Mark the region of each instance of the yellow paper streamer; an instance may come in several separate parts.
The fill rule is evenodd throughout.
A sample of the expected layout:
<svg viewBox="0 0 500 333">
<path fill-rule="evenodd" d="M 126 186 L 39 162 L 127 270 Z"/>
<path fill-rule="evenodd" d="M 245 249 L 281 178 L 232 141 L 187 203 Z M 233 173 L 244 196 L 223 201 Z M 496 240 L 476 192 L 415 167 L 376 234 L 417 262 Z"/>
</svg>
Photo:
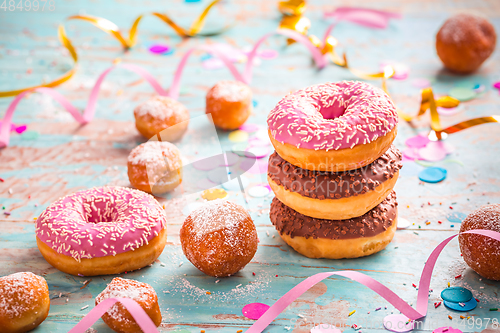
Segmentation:
<svg viewBox="0 0 500 333">
<path fill-rule="evenodd" d="M 443 133 L 450 134 L 479 125 L 487 123 L 500 123 L 500 115 L 495 115 L 475 118 L 458 123 L 443 129 L 441 124 L 437 107 L 451 108 L 456 107 L 460 104 L 459 100 L 449 96 L 440 97 L 436 100 L 433 93 L 432 88 L 426 88 L 422 90 L 422 99 L 419 111 L 416 116 L 411 116 L 398 109 L 398 112 L 401 118 L 408 122 L 409 122 L 425 114 L 429 109 L 431 120 L 431 129 L 435 134 L 437 139 L 439 140 L 443 139 Z"/>
<path fill-rule="evenodd" d="M 122 46 L 126 49 L 132 48 L 136 43 L 137 31 L 139 23 L 146 15 L 141 15 L 136 18 L 129 31 L 128 38 L 124 37 L 121 33 L 117 25 L 110 21 L 104 18 L 87 15 L 75 15 L 67 18 L 67 20 L 81 20 L 89 22 L 103 31 L 109 34 L 119 41 Z M 205 8 L 198 18 L 194 21 L 189 29 L 185 29 L 176 24 L 170 17 L 165 14 L 154 12 L 148 14 L 158 18 L 168 25 L 181 37 L 211 36 L 221 33 L 229 28 L 229 25 L 219 31 L 207 33 L 201 33 L 207 16 L 209 12 L 220 0 L 214 0 Z M 60 77 L 48 83 L 44 83 L 39 85 L 21 88 L 16 90 L 4 91 L 0 91 L 0 98 L 15 96 L 27 90 L 42 87 L 55 87 L 69 80 L 76 72 L 78 61 L 78 56 L 76 51 L 66 34 L 64 27 L 61 24 L 58 29 L 58 36 L 61 43 L 69 52 L 74 62 L 74 66 L 68 71 Z"/>
</svg>

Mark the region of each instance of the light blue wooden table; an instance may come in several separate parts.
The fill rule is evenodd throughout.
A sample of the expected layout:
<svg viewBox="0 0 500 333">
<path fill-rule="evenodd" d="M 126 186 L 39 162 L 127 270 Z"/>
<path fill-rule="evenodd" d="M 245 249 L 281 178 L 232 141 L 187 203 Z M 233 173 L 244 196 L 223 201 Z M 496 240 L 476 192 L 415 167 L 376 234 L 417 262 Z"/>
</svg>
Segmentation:
<svg viewBox="0 0 500 333">
<path fill-rule="evenodd" d="M 363 272 L 385 284 L 410 303 L 415 303 L 417 292 L 411 283 L 417 283 L 426 258 L 440 241 L 458 231 L 460 224 L 449 222 L 446 217 L 450 212 L 468 213 L 482 205 L 500 201 L 500 132 L 497 124 L 487 124 L 452 135 L 446 140 L 457 149 L 446 161 L 437 163 L 448 170 L 448 179 L 438 184 L 420 184 L 416 175 L 424 167 L 407 162 L 396 187 L 401 216 L 415 223 L 411 228 L 397 232 L 393 242 L 383 251 L 370 257 L 353 260 L 312 260 L 297 254 L 280 239 L 268 217 L 270 197 L 263 199 L 250 198 L 247 205 L 238 192 L 230 192 L 229 198 L 247 207 L 257 226 L 260 242 L 256 256 L 246 268 L 231 278 L 217 280 L 201 273 L 189 263 L 182 253 L 178 236 L 185 206 L 200 199 L 200 192 L 170 200 L 161 199 L 169 219 L 168 244 L 158 261 L 149 267 L 122 276 L 151 284 L 158 293 L 163 317 L 161 331 L 192 332 L 233 332 L 246 329 L 254 322 L 243 317 L 241 308 L 252 301 L 272 304 L 288 290 L 307 277 L 319 272 L 347 269 Z M 145 140 L 135 130 L 132 109 L 155 94 L 136 74 L 118 69 L 107 78 L 100 94 L 96 119 L 82 128 L 55 102 L 45 95 L 34 94 L 22 101 L 14 118 L 15 124 L 28 124 L 29 134 L 13 134 L 10 147 L 0 150 L 0 203 L 11 215 L 0 214 L 0 276 L 20 271 L 31 271 L 47 278 L 52 299 L 49 317 L 35 332 L 65 332 L 76 324 L 93 306 L 95 297 L 114 276 L 82 278 L 61 273 L 46 263 L 36 247 L 33 219 L 55 199 L 78 190 L 104 185 L 130 186 L 126 174 L 126 158 L 131 149 Z M 500 79 L 500 53 L 498 49 L 475 75 L 460 77 L 444 72 L 434 50 L 434 34 L 448 16 L 461 10 L 474 11 L 488 16 L 500 32 L 500 3 L 496 1 L 375 1 L 368 3 L 370 7 L 401 12 L 404 18 L 394 21 L 385 30 L 371 30 L 348 23 L 340 23 L 334 32 L 354 67 L 374 71 L 386 59 L 406 64 L 411 70 L 409 79 L 389 82 L 389 88 L 397 106 L 410 113 L 417 112 L 420 90 L 412 85 L 412 79 L 429 78 L 436 94 L 446 94 L 451 87 L 483 84 L 487 89 L 481 96 L 460 106 L 464 110 L 453 117 L 442 117 L 445 125 L 471 118 L 499 113 L 500 94 L 491 85 Z M 148 18 L 139 26 L 139 45 L 124 53 L 118 42 L 89 24 L 72 21 L 65 24 L 69 36 L 78 50 L 81 60 L 76 77 L 56 89 L 79 107 L 84 107 L 96 77 L 117 58 L 145 67 L 167 88 L 180 58 L 190 47 L 210 42 L 225 42 L 237 47 L 246 47 L 277 27 L 280 18 L 275 1 L 233 1 L 213 10 L 206 25 L 215 28 L 234 22 L 235 26 L 221 36 L 183 40 L 154 18 Z M 53 79 L 69 68 L 71 62 L 57 41 L 56 26 L 71 14 L 84 13 L 105 17 L 126 30 L 139 13 L 166 11 L 186 28 L 208 2 L 186 3 L 182 1 L 79 1 L 55 0 L 55 11 L 0 11 L 0 90 L 12 89 Z M 267 332 L 309 332 L 311 323 L 374 323 L 361 331 L 380 332 L 383 316 L 396 311 L 381 298 L 364 286 L 343 278 L 331 278 L 313 288 L 278 317 Z M 317 83 L 356 78 L 346 70 L 332 66 L 320 71 L 313 68 L 307 49 L 297 44 L 286 48 L 283 37 L 269 39 L 264 47 L 279 50 L 279 58 L 263 61 L 255 70 L 252 86 L 256 105 L 248 123 L 264 126 L 267 113 L 286 92 Z M 469 288 L 480 301 L 479 306 L 469 314 L 475 319 L 500 317 L 488 309 L 499 305 L 500 283 L 484 280 L 467 267 L 460 256 L 457 242 L 453 240 L 440 257 L 432 279 L 430 302 L 435 302 L 448 283 Z M 184 75 L 180 99 L 189 109 L 193 117 L 203 115 L 206 91 L 219 80 L 232 78 L 226 69 L 206 70 L 201 65 L 202 53 L 197 53 L 190 61 Z M 435 310 L 431 303 L 424 330 L 430 332 L 437 327 L 450 325 L 468 332 L 484 331 L 484 325 L 464 326 L 459 314 L 441 306 Z M 321 11 L 333 9 L 340 1 L 311 1 L 307 14 L 313 22 L 311 33 L 321 36 L 328 24 Z M 211 153 L 212 147 L 200 143 L 192 127 L 179 145 L 186 159 L 194 158 L 198 149 Z M 427 129 L 428 120 L 425 116 L 414 128 L 401 122 L 395 144 L 403 150 L 405 139 Z M 147 47 L 154 43 L 167 44 L 175 48 L 173 55 L 161 56 L 151 54 Z M 223 149 L 232 149 L 227 132 L 217 132 Z M 264 175 L 246 174 L 250 186 L 265 181 Z M 0 101 L 0 118 L 12 99 L 3 97 Z M 111 331 L 100 321 L 93 327 L 100 333 Z M 341 4 L 356 5 L 351 0 Z"/>
</svg>

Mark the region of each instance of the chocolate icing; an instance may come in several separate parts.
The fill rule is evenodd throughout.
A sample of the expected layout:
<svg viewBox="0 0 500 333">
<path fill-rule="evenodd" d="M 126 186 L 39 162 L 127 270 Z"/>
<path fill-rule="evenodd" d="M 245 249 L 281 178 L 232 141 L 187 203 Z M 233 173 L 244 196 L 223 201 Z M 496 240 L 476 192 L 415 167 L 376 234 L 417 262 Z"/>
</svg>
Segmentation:
<svg viewBox="0 0 500 333">
<path fill-rule="evenodd" d="M 286 234 L 292 237 L 300 236 L 305 238 L 350 239 L 365 237 L 371 237 L 383 232 L 389 228 L 395 221 L 397 214 L 397 206 L 396 195 L 393 190 L 387 198 L 374 208 L 362 216 L 346 220 L 328 220 L 309 217 L 297 212 L 284 204 L 275 197 L 271 203 L 270 214 L 271 221 L 278 231 L 282 234 Z"/>
<path fill-rule="evenodd" d="M 297 193 L 303 196 L 321 200 L 326 199 L 338 199 L 352 196 L 356 196 L 373 190 L 379 185 L 387 180 L 392 178 L 397 171 L 402 167 L 402 155 L 398 149 L 392 144 L 387 151 L 375 161 L 368 165 L 358 169 L 341 172 L 314 171 L 300 168 L 286 161 L 275 152 L 269 157 L 268 175 L 276 184 L 283 186 L 286 190 Z"/>
</svg>

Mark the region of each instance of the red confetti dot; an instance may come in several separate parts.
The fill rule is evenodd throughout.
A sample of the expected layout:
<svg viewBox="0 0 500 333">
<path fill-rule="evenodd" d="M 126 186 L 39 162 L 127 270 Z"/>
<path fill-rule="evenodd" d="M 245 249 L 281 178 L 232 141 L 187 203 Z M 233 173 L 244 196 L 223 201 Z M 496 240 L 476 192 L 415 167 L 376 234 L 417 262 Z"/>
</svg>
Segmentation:
<svg viewBox="0 0 500 333">
<path fill-rule="evenodd" d="M 449 206 L 449 209 L 453 209 L 453 207 L 451 206 Z"/>
<path fill-rule="evenodd" d="M 4 182 L 4 179 L 2 178 L 0 178 L 0 182 Z"/>
<path fill-rule="evenodd" d="M 439 224 L 442 224 L 442 221 L 438 221 Z"/>
<path fill-rule="evenodd" d="M 256 275 L 253 271 L 252 273 L 254 277 Z"/>
<path fill-rule="evenodd" d="M 278 277 L 278 275 L 275 276 Z"/>
<path fill-rule="evenodd" d="M 462 277 L 462 275 L 459 275 L 455 276 L 455 279 L 457 279 Z"/>
</svg>

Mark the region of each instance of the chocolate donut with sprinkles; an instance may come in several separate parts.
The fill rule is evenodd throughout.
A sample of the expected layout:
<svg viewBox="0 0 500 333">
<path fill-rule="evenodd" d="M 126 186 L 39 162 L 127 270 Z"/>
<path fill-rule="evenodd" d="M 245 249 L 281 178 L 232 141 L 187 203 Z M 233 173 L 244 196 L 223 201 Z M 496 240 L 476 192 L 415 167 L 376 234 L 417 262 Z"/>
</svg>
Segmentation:
<svg viewBox="0 0 500 333">
<path fill-rule="evenodd" d="M 311 170 L 337 172 L 356 169 L 371 163 L 385 152 L 389 148 L 397 133 L 398 115 L 394 104 L 386 93 L 380 89 L 363 82 L 341 81 L 343 82 L 319 84 L 299 90 L 284 97 L 269 114 L 267 119 L 270 139 L 276 151 L 282 158 L 301 168 Z"/>
<path fill-rule="evenodd" d="M 361 216 L 344 220 L 320 219 L 307 216 L 300 213 L 285 205 L 276 197 L 272 200 L 270 211 L 270 219 L 284 241 L 295 250 L 306 257 L 315 258 L 338 259 L 364 257 L 383 250 L 391 242 L 397 228 L 397 206 L 396 195 L 393 190 L 379 205 Z"/>
<path fill-rule="evenodd" d="M 77 192 L 64 197 L 51 204 L 38 218 L 35 226 L 37 245 L 44 258 L 54 267 L 66 273 L 81 276 L 89 276 L 113 274 L 117 274 L 142 268 L 154 262 L 162 252 L 166 244 L 166 217 L 162 208 L 153 196 L 138 190 L 121 187 L 105 186 Z"/>
<path fill-rule="evenodd" d="M 402 155 L 395 146 L 391 146 L 385 153 L 372 163 L 362 168 L 337 173 L 320 171 L 313 171 L 299 168 L 281 158 L 276 152 L 269 157 L 268 182 L 277 198 L 289 207 L 304 215 L 316 218 L 334 220 L 342 220 L 364 215 L 367 212 L 379 204 L 390 194 L 396 183 L 402 164 Z"/>
</svg>

